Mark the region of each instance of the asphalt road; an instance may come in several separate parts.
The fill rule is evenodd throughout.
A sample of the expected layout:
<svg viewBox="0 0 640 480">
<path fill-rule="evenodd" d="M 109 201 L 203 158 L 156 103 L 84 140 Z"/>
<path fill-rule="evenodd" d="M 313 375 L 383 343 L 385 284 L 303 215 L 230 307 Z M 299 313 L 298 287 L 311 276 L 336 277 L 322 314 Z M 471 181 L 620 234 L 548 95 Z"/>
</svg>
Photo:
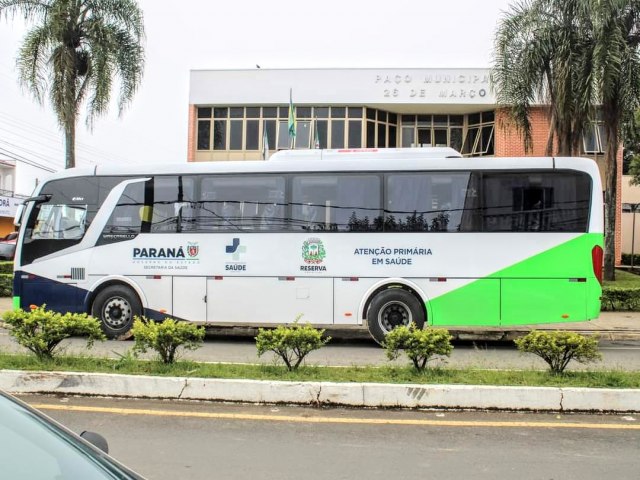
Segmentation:
<svg viewBox="0 0 640 480">
<path fill-rule="evenodd" d="M 510 342 L 489 343 L 475 342 L 455 342 L 452 356 L 444 361 L 449 367 L 469 367 L 493 369 L 546 369 L 546 364 L 536 356 L 520 354 Z M 366 340 L 335 341 L 319 350 L 310 354 L 307 360 L 308 364 L 341 366 L 389 364 L 382 348 L 372 341 Z M 257 357 L 255 343 L 251 337 L 220 337 L 210 336 L 199 350 L 192 352 L 184 352 L 183 358 L 206 362 L 263 363 L 271 363 L 275 360 L 271 354 L 266 354 L 262 357 Z M 584 365 L 572 363 L 568 369 L 605 369 L 640 370 L 640 341 L 630 341 L 614 343 L 603 341 L 600 346 L 604 358 L 602 362 Z M 89 354 L 94 356 L 115 358 L 126 353 L 133 345 L 133 341 L 108 341 L 96 343 L 92 350 L 86 350 L 86 341 L 81 338 L 75 338 L 64 342 L 62 346 L 68 354 L 84 355 Z M 5 330 L 0 329 L 0 352 L 25 352 L 25 350 L 14 342 Z M 409 362 L 402 356 L 396 363 L 403 364 Z M 146 356 L 151 359 L 152 354 Z"/>
<path fill-rule="evenodd" d="M 636 479 L 640 468 L 640 423 L 635 416 L 521 414 L 383 410 L 320 409 L 274 406 L 250 406 L 187 402 L 35 396 L 22 396 L 24 400 L 76 431 L 94 430 L 108 438 L 112 455 L 150 479 L 271 479 L 278 480 L 426 478 L 449 479 L 581 479 Z"/>
</svg>

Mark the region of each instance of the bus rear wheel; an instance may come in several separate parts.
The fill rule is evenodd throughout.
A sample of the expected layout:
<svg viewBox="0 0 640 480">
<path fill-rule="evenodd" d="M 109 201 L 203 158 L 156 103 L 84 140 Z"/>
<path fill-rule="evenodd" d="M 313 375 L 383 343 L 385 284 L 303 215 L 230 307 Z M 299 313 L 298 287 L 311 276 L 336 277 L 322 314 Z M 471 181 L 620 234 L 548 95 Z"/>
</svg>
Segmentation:
<svg viewBox="0 0 640 480">
<path fill-rule="evenodd" d="M 141 303 L 136 294 L 130 288 L 118 285 L 105 288 L 97 294 L 92 305 L 92 315 L 96 318 L 100 320 L 102 330 L 108 338 L 117 338 L 126 334 L 132 328 L 134 317 L 142 315 L 142 310 Z"/>
<path fill-rule="evenodd" d="M 425 323 L 425 312 L 419 300 L 411 293 L 400 288 L 391 288 L 378 293 L 372 300 L 367 313 L 368 330 L 376 342 L 382 344 L 386 335 L 392 330 L 400 326 L 408 326 L 412 323 L 415 323 L 417 328 L 422 329 Z"/>
</svg>

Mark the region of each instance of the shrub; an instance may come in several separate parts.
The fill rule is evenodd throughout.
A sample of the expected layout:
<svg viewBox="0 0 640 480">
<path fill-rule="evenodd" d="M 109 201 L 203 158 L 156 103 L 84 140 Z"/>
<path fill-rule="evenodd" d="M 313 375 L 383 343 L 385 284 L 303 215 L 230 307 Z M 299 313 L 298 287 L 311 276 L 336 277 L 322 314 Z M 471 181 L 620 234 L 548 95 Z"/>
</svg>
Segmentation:
<svg viewBox="0 0 640 480">
<path fill-rule="evenodd" d="M 149 349 L 156 351 L 163 363 L 168 364 L 174 363 L 177 358 L 176 352 L 180 347 L 189 350 L 196 350 L 202 346 L 205 335 L 205 329 L 189 322 L 177 321 L 168 318 L 161 322 L 158 322 L 141 317 L 136 317 L 131 331 L 134 337 L 135 343 L 133 349 L 135 353 L 145 353 Z"/>
<path fill-rule="evenodd" d="M 394 329 L 386 336 L 383 344 L 388 360 L 396 360 L 400 354 L 400 350 L 403 350 L 407 356 L 413 363 L 415 369 L 420 371 L 424 370 L 428 362 L 436 356 L 449 356 L 453 348 L 451 341 L 452 337 L 446 329 L 432 328 L 418 329 L 413 322 L 409 327 L 401 326 Z"/>
<path fill-rule="evenodd" d="M 626 266 L 627 265 L 631 265 L 631 259 L 632 255 L 628 253 L 622 253 L 621 256 L 621 264 Z M 635 268 L 637 266 L 640 267 L 640 254 L 634 254 L 633 257 L 633 262 Z"/>
<path fill-rule="evenodd" d="M 13 274 L 0 274 L 0 297 L 11 297 L 13 290 Z"/>
<path fill-rule="evenodd" d="M 598 341 L 596 337 L 588 337 L 573 332 L 561 331 L 546 332 L 533 330 L 525 336 L 515 340 L 515 343 L 519 351 L 527 353 L 532 353 L 542 358 L 549 365 L 551 373 L 558 374 L 563 372 L 572 359 L 580 363 L 594 362 L 601 359 L 602 355 L 598 350 Z"/>
<path fill-rule="evenodd" d="M 617 311 L 626 310 L 635 311 L 640 310 L 640 288 L 611 287 L 605 286 L 602 293 L 601 307 L 602 311 Z"/>
<path fill-rule="evenodd" d="M 4 274 L 13 276 L 13 271 L 14 265 L 13 261 L 0 261 L 0 274 Z"/>
<path fill-rule="evenodd" d="M 313 328 L 310 324 L 302 325 L 295 323 L 290 326 L 279 326 L 274 329 L 266 329 L 260 328 L 256 339 L 257 355 L 261 356 L 268 351 L 274 352 L 276 356 L 282 359 L 289 371 L 296 369 L 310 352 L 319 349 L 330 341 L 330 337 L 323 338 L 324 330 L 320 330 Z"/>
<path fill-rule="evenodd" d="M 33 307 L 31 311 L 17 310 L 5 312 L 2 319 L 9 327 L 9 333 L 19 344 L 32 352 L 41 360 L 52 360 L 57 352 L 57 348 L 64 339 L 74 336 L 88 336 L 87 348 L 91 348 L 95 340 L 101 341 L 105 339 L 98 320 L 84 313 L 70 313 L 62 314 L 47 310 L 45 305 L 38 307 Z"/>
</svg>

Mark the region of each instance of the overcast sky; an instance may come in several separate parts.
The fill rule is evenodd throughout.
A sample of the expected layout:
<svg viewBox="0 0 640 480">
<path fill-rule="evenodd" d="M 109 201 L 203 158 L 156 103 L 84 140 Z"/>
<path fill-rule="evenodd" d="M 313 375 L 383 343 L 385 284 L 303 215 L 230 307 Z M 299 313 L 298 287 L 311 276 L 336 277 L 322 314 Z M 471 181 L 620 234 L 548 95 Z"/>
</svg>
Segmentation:
<svg viewBox="0 0 640 480">
<path fill-rule="evenodd" d="M 114 105 L 108 115 L 98 120 L 92 133 L 86 129 L 83 116 L 78 127 L 77 162 L 78 166 L 114 162 L 169 163 L 186 161 L 189 73 L 190 69 L 223 69 L 270 68 L 486 68 L 490 67 L 493 38 L 497 22 L 513 0 L 396 0 L 385 2 L 366 0 L 326 0 L 322 2 L 243 0 L 228 2 L 209 0 L 185 0 L 178 2 L 163 0 L 138 0 L 144 14 L 146 33 L 146 69 L 141 89 L 120 119 Z M 63 136 L 48 105 L 39 106 L 18 86 L 15 65 L 16 53 L 26 30 L 20 19 L 1 19 L 0 24 L 0 158 L 3 150 L 58 169 L 64 166 Z"/>
</svg>

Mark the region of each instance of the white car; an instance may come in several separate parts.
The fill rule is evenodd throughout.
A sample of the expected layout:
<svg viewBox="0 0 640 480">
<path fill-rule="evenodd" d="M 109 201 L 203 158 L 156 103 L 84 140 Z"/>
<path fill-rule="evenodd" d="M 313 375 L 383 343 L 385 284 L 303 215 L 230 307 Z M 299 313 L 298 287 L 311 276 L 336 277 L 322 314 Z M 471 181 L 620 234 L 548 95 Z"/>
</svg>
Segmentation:
<svg viewBox="0 0 640 480">
<path fill-rule="evenodd" d="M 0 469 L 0 477 L 8 479 L 45 479 L 68 480 L 90 479 L 111 480 L 144 480 L 143 478 L 107 455 L 108 447 L 105 439 L 95 433 L 85 432 L 79 436 L 58 423 L 14 397 L 0 391 Z"/>
<path fill-rule="evenodd" d="M 16 245 L 16 241 L 18 236 L 18 232 L 12 232 L 0 239 L 0 259 L 5 260 L 13 260 L 15 252 Z"/>
</svg>

